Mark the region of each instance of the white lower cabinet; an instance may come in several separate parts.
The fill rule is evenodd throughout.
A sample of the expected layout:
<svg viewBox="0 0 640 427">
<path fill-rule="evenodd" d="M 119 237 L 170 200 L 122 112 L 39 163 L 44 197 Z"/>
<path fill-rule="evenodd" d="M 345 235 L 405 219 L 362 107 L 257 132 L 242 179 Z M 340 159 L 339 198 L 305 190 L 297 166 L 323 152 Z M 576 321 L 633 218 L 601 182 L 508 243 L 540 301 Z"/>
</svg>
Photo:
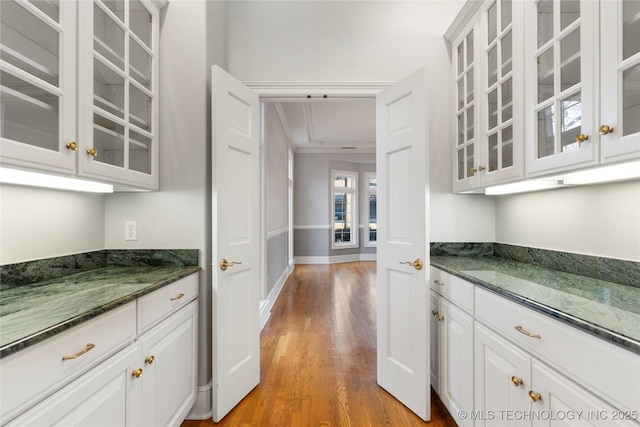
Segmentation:
<svg viewBox="0 0 640 427">
<path fill-rule="evenodd" d="M 436 392 L 459 425 L 491 426 L 640 426 L 640 356 L 553 319 L 465 281 L 454 281 L 448 274 L 432 268 L 432 275 L 438 282 L 431 292 L 431 377 Z M 470 294 L 473 308 L 463 310 L 450 295 L 467 295 L 462 301 L 468 302 Z M 449 286 L 448 297 L 433 291 L 445 289 Z M 469 292 L 468 286 L 475 287 L 474 292 Z"/>
<path fill-rule="evenodd" d="M 37 405 L 10 423 L 9 427 L 32 426 L 136 426 L 141 424 L 142 412 L 142 377 L 136 377 L 134 373 L 140 364 L 140 344 L 134 343 L 42 402 Z"/>
<path fill-rule="evenodd" d="M 156 427 L 180 425 L 195 402 L 197 390 L 198 308 L 197 291 L 197 275 L 192 275 L 151 293 L 121 308 L 105 313 L 66 332 L 0 360 L 2 375 L 2 395 L 14 410 L 7 412 L 3 400 L 0 424 L 9 427 L 38 426 L 107 426 L 111 427 L 140 426 Z M 43 363 L 44 355 L 51 355 L 52 361 L 39 370 L 39 377 L 27 376 L 28 383 L 20 380 L 20 372 L 29 372 Z M 155 324 L 138 325 L 136 337 L 136 310 L 139 318 L 154 318 Z M 73 353 L 68 349 L 83 349 L 64 360 L 58 356 Z M 54 369 L 57 365 L 69 366 L 66 370 Z M 14 394 L 19 396 L 19 400 L 9 398 Z M 74 375 L 73 367 L 82 373 Z M 153 310 L 154 316 L 144 312 Z"/>
</svg>

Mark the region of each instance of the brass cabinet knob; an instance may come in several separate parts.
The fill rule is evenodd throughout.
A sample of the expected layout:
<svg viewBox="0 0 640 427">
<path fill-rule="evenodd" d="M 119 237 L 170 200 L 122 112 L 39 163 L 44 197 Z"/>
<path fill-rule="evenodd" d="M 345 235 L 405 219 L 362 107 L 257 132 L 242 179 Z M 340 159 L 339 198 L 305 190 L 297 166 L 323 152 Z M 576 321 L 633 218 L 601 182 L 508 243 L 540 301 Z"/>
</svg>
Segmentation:
<svg viewBox="0 0 640 427">
<path fill-rule="evenodd" d="M 155 356 L 151 355 L 146 358 L 145 359 L 145 363 L 151 365 L 155 360 Z"/>
<path fill-rule="evenodd" d="M 132 371 L 132 376 L 136 378 L 140 378 L 142 376 L 143 370 L 141 368 L 135 369 L 137 370 Z"/>
<path fill-rule="evenodd" d="M 471 170 L 471 172 L 475 174 L 478 170 L 477 168 L 473 167 Z"/>
<path fill-rule="evenodd" d="M 438 316 L 438 311 L 436 310 L 432 310 L 432 315 L 436 316 L 437 314 Z"/>
<path fill-rule="evenodd" d="M 438 315 L 438 321 L 444 321 L 445 317 L 442 315 Z"/>
<path fill-rule="evenodd" d="M 478 171 L 482 172 L 483 171 L 487 168 L 486 167 L 481 165 L 478 167 Z"/>
<path fill-rule="evenodd" d="M 521 378 L 514 376 L 511 377 L 511 383 L 512 381 L 513 385 L 517 387 L 523 384 L 523 380 Z"/>
<path fill-rule="evenodd" d="M 423 261 L 419 258 L 418 258 L 412 262 L 411 261 L 401 262 L 399 263 L 402 264 L 407 264 L 413 267 L 417 270 L 421 270 L 423 267 Z"/>
<path fill-rule="evenodd" d="M 93 148 L 91 148 L 87 150 L 87 154 L 91 155 L 89 156 L 95 157 L 99 154 L 98 153 L 97 149 Z"/>
<path fill-rule="evenodd" d="M 529 391 L 529 394 L 528 392 L 531 401 L 534 402 L 538 402 L 540 399 L 541 401 L 541 395 L 538 393 L 533 391 Z"/>
<path fill-rule="evenodd" d="M 580 144 L 587 140 L 588 140 L 588 135 L 586 135 L 581 133 L 576 136 L 576 142 L 578 142 Z"/>
<path fill-rule="evenodd" d="M 78 145 L 75 141 L 71 141 L 66 144 L 66 148 L 73 151 L 77 151 L 78 147 Z"/>
<path fill-rule="evenodd" d="M 599 129 L 599 134 L 601 135 L 605 135 L 609 133 L 612 133 L 614 129 L 611 126 L 607 125 L 601 125 Z"/>
</svg>

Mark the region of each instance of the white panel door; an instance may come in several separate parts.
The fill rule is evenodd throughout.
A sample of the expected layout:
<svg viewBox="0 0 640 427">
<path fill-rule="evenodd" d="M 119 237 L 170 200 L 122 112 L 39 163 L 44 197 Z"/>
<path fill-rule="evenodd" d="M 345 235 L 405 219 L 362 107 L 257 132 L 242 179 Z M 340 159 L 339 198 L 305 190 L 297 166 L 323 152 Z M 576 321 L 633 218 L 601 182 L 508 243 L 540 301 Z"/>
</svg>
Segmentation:
<svg viewBox="0 0 640 427">
<path fill-rule="evenodd" d="M 213 404 L 214 421 L 219 421 L 250 391 L 259 383 L 260 373 L 259 330 L 260 254 L 259 222 L 260 218 L 259 199 L 259 134 L 260 120 L 258 95 L 243 85 L 219 67 L 212 66 L 212 243 L 212 253 L 214 265 L 212 305 L 213 309 L 213 375 L 214 379 Z"/>
<path fill-rule="evenodd" d="M 380 385 L 424 420 L 430 419 L 429 366 L 429 327 L 428 322 L 429 296 L 428 275 L 429 257 L 427 229 L 425 215 L 429 203 L 426 88 L 426 71 L 420 70 L 377 95 L 377 159 L 378 193 L 377 294 L 377 380 Z"/>
</svg>

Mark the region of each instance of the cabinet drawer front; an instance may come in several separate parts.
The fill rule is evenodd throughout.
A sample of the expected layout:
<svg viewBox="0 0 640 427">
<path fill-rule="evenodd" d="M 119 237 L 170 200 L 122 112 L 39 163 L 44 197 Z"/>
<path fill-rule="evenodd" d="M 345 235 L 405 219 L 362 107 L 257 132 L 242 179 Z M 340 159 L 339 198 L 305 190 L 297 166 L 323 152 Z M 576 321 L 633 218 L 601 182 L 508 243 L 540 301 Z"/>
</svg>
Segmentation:
<svg viewBox="0 0 640 427">
<path fill-rule="evenodd" d="M 140 333 L 197 297 L 198 291 L 198 274 L 193 274 L 155 291 L 145 296 L 138 299 L 138 333 Z"/>
<path fill-rule="evenodd" d="M 431 266 L 430 271 L 430 285 L 433 290 L 467 312 L 473 315 L 474 305 L 474 285 L 464 280 Z"/>
<path fill-rule="evenodd" d="M 136 304 L 133 302 L 108 312 L 35 345 L 8 356 L 0 360 L 0 400 L 2 404 L 2 424 L 85 372 L 134 340 L 136 333 Z"/>
<path fill-rule="evenodd" d="M 562 323 L 483 289 L 477 289 L 475 297 L 476 319 L 492 327 L 496 331 L 544 360 L 598 396 L 618 407 L 634 410 L 640 407 L 640 356 L 573 327 Z M 521 332 L 515 328 L 521 326 Z"/>
</svg>

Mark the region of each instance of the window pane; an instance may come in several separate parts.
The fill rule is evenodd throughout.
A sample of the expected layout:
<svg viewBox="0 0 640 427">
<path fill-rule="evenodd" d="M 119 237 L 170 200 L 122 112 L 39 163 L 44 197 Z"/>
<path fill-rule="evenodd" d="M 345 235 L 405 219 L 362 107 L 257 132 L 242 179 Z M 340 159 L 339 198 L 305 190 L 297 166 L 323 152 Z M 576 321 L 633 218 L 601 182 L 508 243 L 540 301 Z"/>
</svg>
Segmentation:
<svg viewBox="0 0 640 427">
<path fill-rule="evenodd" d="M 474 171 L 472 170 L 474 167 L 475 162 L 474 157 L 474 146 L 470 144 L 467 148 L 467 176 L 470 177 L 474 175 Z"/>
<path fill-rule="evenodd" d="M 490 172 L 498 170 L 498 137 L 497 133 L 493 133 L 495 134 L 490 135 L 488 139 L 489 147 L 488 145 L 489 155 L 489 165 L 488 167 Z"/>
<path fill-rule="evenodd" d="M 561 151 L 563 152 L 577 149 L 581 146 L 576 140 L 576 136 L 581 133 L 581 99 L 580 92 L 560 101 L 562 116 L 561 133 Z"/>
<path fill-rule="evenodd" d="M 561 79 L 561 92 L 571 87 L 580 82 L 581 77 L 580 58 L 580 29 L 578 28 L 561 40 L 561 71 L 560 75 Z"/>
<path fill-rule="evenodd" d="M 497 45 L 490 49 L 487 55 L 488 67 L 488 86 L 493 85 L 497 80 L 497 67 L 498 69 L 497 60 Z"/>
<path fill-rule="evenodd" d="M 502 86 L 502 111 L 501 124 L 511 119 L 513 115 L 513 103 L 512 78 L 507 79 Z"/>
<path fill-rule="evenodd" d="M 554 154 L 555 150 L 554 146 L 555 140 L 555 128 L 554 107 L 550 106 L 538 112 L 538 150 L 537 157 L 540 158 L 546 157 Z"/>
<path fill-rule="evenodd" d="M 623 135 L 629 135 L 640 131 L 640 63 L 628 69 L 623 72 L 623 102 Z"/>
<path fill-rule="evenodd" d="M 334 242 L 339 243 L 350 242 L 352 241 L 351 230 L 351 226 L 353 218 L 352 205 L 353 195 L 350 193 L 334 193 Z"/>
<path fill-rule="evenodd" d="M 377 189 L 377 179 L 376 177 L 372 177 L 368 179 L 368 187 L 370 190 L 374 190 Z"/>
<path fill-rule="evenodd" d="M 561 24 L 561 30 L 563 30 L 572 23 L 577 20 L 580 16 L 580 0 L 564 0 L 560 2 Z"/>
<path fill-rule="evenodd" d="M 467 61 L 466 65 L 469 66 L 473 64 L 474 60 L 474 35 L 472 30 L 467 37 L 466 39 L 467 43 L 466 42 L 467 56 Z"/>
<path fill-rule="evenodd" d="M 634 0 L 624 0 L 623 5 L 623 61 L 640 51 L 640 19 L 637 18 L 640 16 L 640 1 Z"/>
<path fill-rule="evenodd" d="M 472 105 L 467 111 L 466 136 L 468 141 L 474 138 L 474 108 Z"/>
<path fill-rule="evenodd" d="M 505 168 L 513 166 L 513 130 L 512 126 L 508 126 L 508 127 L 502 130 L 501 138 L 502 142 L 502 168 Z"/>
<path fill-rule="evenodd" d="M 342 176 L 336 176 L 334 179 L 334 187 L 337 188 L 352 188 L 353 186 L 353 181 L 352 183 L 353 178 L 350 176 L 344 176 L 340 175 Z"/>
<path fill-rule="evenodd" d="M 488 95 L 488 129 L 491 129 L 497 126 L 498 121 L 497 117 L 498 113 L 498 109 L 497 102 L 498 102 L 497 89 L 493 89 Z"/>
<path fill-rule="evenodd" d="M 494 3 L 488 10 L 487 15 L 488 23 L 487 21 L 488 29 L 488 43 L 490 44 L 496 38 L 497 34 L 497 3 Z"/>
<path fill-rule="evenodd" d="M 553 47 L 550 47 L 538 57 L 538 103 L 542 102 L 554 95 L 554 74 Z"/>
<path fill-rule="evenodd" d="M 377 241 L 377 195 L 374 193 L 369 193 L 369 212 L 368 225 L 369 241 L 373 242 Z"/>
<path fill-rule="evenodd" d="M 510 30 L 502 39 L 501 44 L 502 64 L 502 68 L 501 75 L 504 76 L 512 70 L 512 34 Z"/>
<path fill-rule="evenodd" d="M 553 38 L 553 0 L 542 0 L 538 2 L 538 42 L 537 44 L 538 48 L 542 46 Z"/>
<path fill-rule="evenodd" d="M 92 160 L 113 165 L 120 167 L 124 167 L 124 127 L 105 118 L 94 113 L 94 123 L 93 146 L 97 151 L 97 155 Z"/>
<path fill-rule="evenodd" d="M 511 22 L 512 18 L 512 7 L 511 0 L 502 0 L 501 5 L 501 29 L 504 31 Z"/>
</svg>

